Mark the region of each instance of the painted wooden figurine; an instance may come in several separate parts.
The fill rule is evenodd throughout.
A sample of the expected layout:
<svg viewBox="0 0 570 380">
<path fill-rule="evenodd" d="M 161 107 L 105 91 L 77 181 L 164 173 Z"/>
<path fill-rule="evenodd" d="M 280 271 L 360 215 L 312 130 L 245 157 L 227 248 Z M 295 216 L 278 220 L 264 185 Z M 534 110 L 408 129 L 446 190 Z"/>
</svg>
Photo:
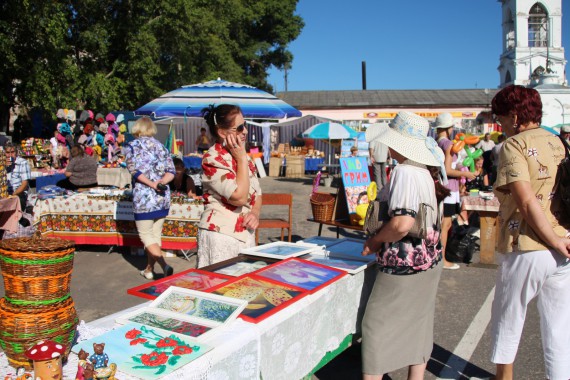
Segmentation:
<svg viewBox="0 0 570 380">
<path fill-rule="evenodd" d="M 63 345 L 49 340 L 45 341 L 41 341 L 26 351 L 25 352 L 26 357 L 33 361 L 34 375 L 34 380 L 63 380 L 62 361 L 62 356 L 67 348 Z"/>
</svg>

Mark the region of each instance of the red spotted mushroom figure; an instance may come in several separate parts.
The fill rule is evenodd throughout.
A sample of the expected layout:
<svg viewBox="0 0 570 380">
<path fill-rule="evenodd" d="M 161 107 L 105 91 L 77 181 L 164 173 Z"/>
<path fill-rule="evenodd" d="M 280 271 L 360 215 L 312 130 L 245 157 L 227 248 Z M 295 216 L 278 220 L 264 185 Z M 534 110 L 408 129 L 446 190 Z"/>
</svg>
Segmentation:
<svg viewBox="0 0 570 380">
<path fill-rule="evenodd" d="M 33 361 L 34 375 L 34 380 L 59 380 L 63 379 L 62 368 L 62 356 L 67 348 L 63 345 L 49 340 L 41 341 L 26 351 L 25 352 L 26 357 Z"/>
</svg>

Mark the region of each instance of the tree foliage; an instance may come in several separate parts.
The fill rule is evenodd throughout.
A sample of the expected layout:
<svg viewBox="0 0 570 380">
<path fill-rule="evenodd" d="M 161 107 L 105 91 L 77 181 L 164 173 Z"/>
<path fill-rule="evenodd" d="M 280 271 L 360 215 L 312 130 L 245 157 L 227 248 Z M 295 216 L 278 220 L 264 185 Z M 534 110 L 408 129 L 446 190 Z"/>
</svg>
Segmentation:
<svg viewBox="0 0 570 380">
<path fill-rule="evenodd" d="M 4 54 L 0 64 L 0 114 L 2 129 L 7 125 L 8 110 L 16 104 L 48 110 L 53 114 L 57 108 L 106 110 L 135 109 L 166 92 L 185 85 L 218 78 L 248 84 L 271 92 L 272 88 L 267 81 L 269 67 L 281 69 L 292 62 L 292 55 L 288 49 L 289 43 L 297 38 L 305 23 L 295 12 L 298 0 L 44 0 L 4 0 L 0 5 L 0 50 Z"/>
</svg>

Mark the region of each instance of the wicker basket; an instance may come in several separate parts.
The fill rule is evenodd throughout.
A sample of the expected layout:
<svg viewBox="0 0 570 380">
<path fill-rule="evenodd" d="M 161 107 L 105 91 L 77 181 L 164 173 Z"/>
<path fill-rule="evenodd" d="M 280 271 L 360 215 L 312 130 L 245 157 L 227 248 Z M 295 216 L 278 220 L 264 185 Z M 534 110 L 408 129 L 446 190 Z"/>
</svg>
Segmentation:
<svg viewBox="0 0 570 380">
<path fill-rule="evenodd" d="M 0 299 L 0 347 L 6 354 L 9 364 L 15 368 L 23 366 L 31 370 L 31 362 L 24 356 L 24 351 L 39 341 L 48 339 L 66 345 L 66 355 L 70 352 L 75 336 L 78 319 L 73 300 L 69 296 L 67 299 L 57 304 L 39 309 L 28 309 L 10 304 L 4 298 Z"/>
<path fill-rule="evenodd" d="M 51 300 L 56 302 L 69 293 L 69 287 L 73 265 L 74 251 L 74 242 L 55 238 L 27 238 L 20 238 L 8 239 L 0 242 L 0 267 L 3 276 L 6 296 L 10 302 L 17 300 L 20 305 L 30 302 L 28 306 L 33 306 L 34 301 L 42 301 L 37 304 L 43 306 L 50 303 L 43 302 Z"/>
<path fill-rule="evenodd" d="M 313 193 L 310 198 L 310 202 L 312 207 L 313 216 L 314 220 L 319 221 L 331 221 L 333 217 L 335 201 L 336 199 L 333 194 L 325 193 Z"/>
</svg>

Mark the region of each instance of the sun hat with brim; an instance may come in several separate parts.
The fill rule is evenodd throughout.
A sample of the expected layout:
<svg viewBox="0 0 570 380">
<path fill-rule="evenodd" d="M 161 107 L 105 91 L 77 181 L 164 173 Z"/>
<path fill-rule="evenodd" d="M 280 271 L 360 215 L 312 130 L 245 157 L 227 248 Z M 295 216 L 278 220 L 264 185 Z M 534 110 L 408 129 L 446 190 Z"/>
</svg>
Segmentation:
<svg viewBox="0 0 570 380">
<path fill-rule="evenodd" d="M 388 125 L 381 125 L 369 127 L 366 133 L 366 138 L 367 142 L 378 141 L 386 145 L 408 159 L 421 164 L 440 167 L 444 183 L 446 182 L 445 168 L 443 151 L 438 146 L 434 139 L 428 136 L 429 126 L 429 122 L 425 119 L 413 113 L 405 111 L 401 111 L 396 116 Z"/>
<path fill-rule="evenodd" d="M 434 129 L 448 129 L 446 128 L 454 127 L 453 117 L 452 117 L 451 113 L 442 113 L 437 116 L 437 117 L 435 121 Z"/>
<path fill-rule="evenodd" d="M 560 129 L 561 132 L 565 133 L 569 133 L 570 131 L 570 124 L 564 124 Z"/>
</svg>

